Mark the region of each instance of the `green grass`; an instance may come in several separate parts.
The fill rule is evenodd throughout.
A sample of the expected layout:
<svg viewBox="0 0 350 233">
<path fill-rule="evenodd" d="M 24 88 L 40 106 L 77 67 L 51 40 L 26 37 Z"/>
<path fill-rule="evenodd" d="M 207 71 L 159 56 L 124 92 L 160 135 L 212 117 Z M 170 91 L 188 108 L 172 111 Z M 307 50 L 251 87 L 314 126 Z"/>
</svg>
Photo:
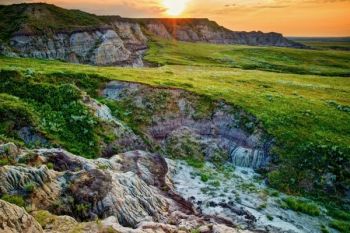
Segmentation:
<svg viewBox="0 0 350 233">
<path fill-rule="evenodd" d="M 161 65 L 191 65 L 211 67 L 212 66 L 230 67 L 246 69 L 250 69 L 279 72 L 284 73 L 307 74 L 314 74 L 328 76 L 350 76 L 350 53 L 341 51 L 324 51 L 270 47 L 259 47 L 235 45 L 221 45 L 201 43 L 196 43 L 172 41 L 158 39 L 150 42 L 150 48 L 145 57 L 148 62 Z"/>
<path fill-rule="evenodd" d="M 288 198 L 283 199 L 284 203 L 283 202 L 283 206 L 298 212 L 304 213 L 313 216 L 318 216 L 321 214 L 321 210 L 320 209 L 316 204 L 301 200 L 292 197 L 288 197 Z"/>
<path fill-rule="evenodd" d="M 5 201 L 16 205 L 20 207 L 25 207 L 25 201 L 22 196 L 16 195 L 10 195 L 6 194 L 2 196 L 1 199 Z"/>
<path fill-rule="evenodd" d="M 275 138 L 275 146 L 272 151 L 279 156 L 279 168 L 270 174 L 270 183 L 281 190 L 288 192 L 313 192 L 321 195 L 325 183 L 324 174 L 331 173 L 337 176 L 334 193 L 341 192 L 344 185 L 349 183 L 349 172 L 345 168 L 349 166 L 350 114 L 345 109 L 350 106 L 350 79 L 339 77 L 325 77 L 314 75 L 303 75 L 271 72 L 223 67 L 215 67 L 215 62 L 206 67 L 200 66 L 192 66 L 168 65 L 163 67 L 134 69 L 130 68 L 104 67 L 70 64 L 62 62 L 30 59 L 8 58 L 1 57 L 0 62 L 1 69 L 19 70 L 24 74 L 29 67 L 35 74 L 34 80 L 44 79 L 48 82 L 61 84 L 71 80 L 69 83 L 92 90 L 99 86 L 98 80 L 120 80 L 138 82 L 156 86 L 169 87 L 178 87 L 205 96 L 213 100 L 223 100 L 257 117 L 268 133 Z M 81 80 L 82 74 L 90 78 L 89 85 L 81 86 L 77 80 Z M 29 108 L 25 108 L 30 117 L 32 112 Z M 57 73 L 61 74 L 59 79 L 55 77 Z M 308 190 L 303 187 L 308 184 Z M 254 48 L 263 50 L 268 48 Z M 23 101 L 22 99 L 10 101 Z M 193 64 L 189 60 L 187 64 Z M 69 148 L 69 144 L 64 145 Z M 66 76 L 70 78 L 63 79 Z"/>
<path fill-rule="evenodd" d="M 61 145 L 74 153 L 87 157 L 95 157 L 99 155 L 98 143 L 100 143 L 99 131 L 102 132 L 98 122 L 81 102 L 82 96 L 82 91 L 76 87 L 78 86 L 89 93 L 90 82 L 90 78 L 78 74 L 73 77 L 68 74 L 66 76 L 70 81 L 61 78 L 56 72 L 49 75 L 28 75 L 28 68 L 23 73 L 11 70 L 0 70 L 0 106 L 1 126 L 0 133 L 18 140 L 16 131 L 25 126 L 32 126 L 39 132 L 55 143 Z M 95 78 L 95 82 L 104 80 Z M 95 92 L 98 88 L 99 87 L 95 87 Z"/>
<path fill-rule="evenodd" d="M 330 224 L 331 227 L 338 230 L 339 232 L 344 233 L 349 233 L 350 231 L 350 223 L 349 221 L 333 220 Z"/>
<path fill-rule="evenodd" d="M 320 49 L 335 50 L 339 50 L 350 51 L 350 42 L 301 42 L 304 44 L 309 46 L 313 48 Z"/>
</svg>

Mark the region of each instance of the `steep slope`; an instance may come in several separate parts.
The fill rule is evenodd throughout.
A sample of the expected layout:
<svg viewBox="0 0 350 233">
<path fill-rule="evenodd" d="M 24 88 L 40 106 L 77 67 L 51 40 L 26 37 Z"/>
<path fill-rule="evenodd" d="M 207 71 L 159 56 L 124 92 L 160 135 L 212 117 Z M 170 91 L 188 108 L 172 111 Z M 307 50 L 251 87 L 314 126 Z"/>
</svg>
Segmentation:
<svg viewBox="0 0 350 233">
<path fill-rule="evenodd" d="M 42 3 L 21 4 L 6 6 L 0 6 L 0 47 L 0 54 L 11 56 L 17 56 L 54 59 L 58 59 L 78 63 L 87 63 L 97 65 L 120 65 L 143 66 L 142 57 L 147 48 L 147 42 L 153 38 L 173 39 L 182 41 L 203 42 L 222 44 L 238 44 L 272 46 L 303 48 L 305 46 L 284 38 L 281 34 L 275 33 L 249 32 L 234 32 L 220 26 L 216 23 L 207 19 L 129 19 L 116 16 L 98 16 L 75 10 L 68 10 Z"/>
</svg>

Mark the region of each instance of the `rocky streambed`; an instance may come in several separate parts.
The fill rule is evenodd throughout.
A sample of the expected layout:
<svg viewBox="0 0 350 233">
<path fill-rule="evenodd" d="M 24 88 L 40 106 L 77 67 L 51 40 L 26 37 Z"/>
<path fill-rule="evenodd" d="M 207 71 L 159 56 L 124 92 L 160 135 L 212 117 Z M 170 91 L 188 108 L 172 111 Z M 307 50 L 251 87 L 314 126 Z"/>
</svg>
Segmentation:
<svg viewBox="0 0 350 233">
<path fill-rule="evenodd" d="M 177 192 L 186 199 L 190 201 L 202 214 L 213 215 L 228 219 L 241 229 L 246 229 L 255 230 L 261 232 L 320 232 L 320 226 L 329 221 L 326 217 L 312 216 L 296 212 L 288 209 L 283 206 L 283 200 L 289 196 L 269 188 L 257 173 L 253 169 L 245 167 L 229 167 L 233 165 L 228 163 L 229 169 L 223 172 L 218 171 L 213 164 L 207 162 L 204 168 L 198 169 L 189 166 L 183 161 L 167 161 L 171 166 L 170 173 L 174 183 L 174 187 Z M 204 180 L 205 174 L 210 174 L 210 178 Z"/>
</svg>

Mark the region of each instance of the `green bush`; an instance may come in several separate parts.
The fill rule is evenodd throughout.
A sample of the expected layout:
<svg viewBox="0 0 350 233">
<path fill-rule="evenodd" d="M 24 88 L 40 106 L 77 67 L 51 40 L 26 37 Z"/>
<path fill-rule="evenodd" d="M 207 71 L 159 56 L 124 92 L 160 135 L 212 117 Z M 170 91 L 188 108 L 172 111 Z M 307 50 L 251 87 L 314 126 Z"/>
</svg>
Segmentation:
<svg viewBox="0 0 350 233">
<path fill-rule="evenodd" d="M 209 174 L 205 173 L 202 173 L 200 176 L 201 181 L 206 182 L 209 180 Z"/>
<path fill-rule="evenodd" d="M 54 164 L 52 163 L 48 163 L 47 165 L 48 169 L 52 169 L 50 170 L 54 169 Z"/>
</svg>

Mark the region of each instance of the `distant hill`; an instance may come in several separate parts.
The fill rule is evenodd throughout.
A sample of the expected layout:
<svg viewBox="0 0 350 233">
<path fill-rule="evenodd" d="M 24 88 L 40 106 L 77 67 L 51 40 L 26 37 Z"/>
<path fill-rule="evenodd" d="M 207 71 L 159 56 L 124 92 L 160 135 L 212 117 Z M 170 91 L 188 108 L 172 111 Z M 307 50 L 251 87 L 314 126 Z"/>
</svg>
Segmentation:
<svg viewBox="0 0 350 233">
<path fill-rule="evenodd" d="M 240 32 L 232 31 L 219 25 L 215 22 L 205 18 L 195 19 L 190 18 L 184 19 L 163 18 L 145 19 L 139 19 L 123 18 L 119 16 L 99 16 L 76 10 L 69 10 L 45 3 L 34 3 L 32 4 L 18 4 L 6 6 L 0 6 L 0 53 L 4 55 L 54 59 L 59 59 L 77 63 L 86 63 L 98 65 L 124 65 L 143 66 L 142 55 L 147 49 L 147 42 L 156 38 L 181 41 L 214 43 L 219 44 L 238 44 L 260 46 L 277 46 L 282 47 L 305 48 L 303 44 L 295 42 L 284 37 L 280 33 L 246 32 Z"/>
<path fill-rule="evenodd" d="M 333 50 L 337 50 L 350 51 L 350 37 L 290 37 L 288 38 L 292 40 L 306 45 L 312 48 L 319 49 Z"/>
</svg>

